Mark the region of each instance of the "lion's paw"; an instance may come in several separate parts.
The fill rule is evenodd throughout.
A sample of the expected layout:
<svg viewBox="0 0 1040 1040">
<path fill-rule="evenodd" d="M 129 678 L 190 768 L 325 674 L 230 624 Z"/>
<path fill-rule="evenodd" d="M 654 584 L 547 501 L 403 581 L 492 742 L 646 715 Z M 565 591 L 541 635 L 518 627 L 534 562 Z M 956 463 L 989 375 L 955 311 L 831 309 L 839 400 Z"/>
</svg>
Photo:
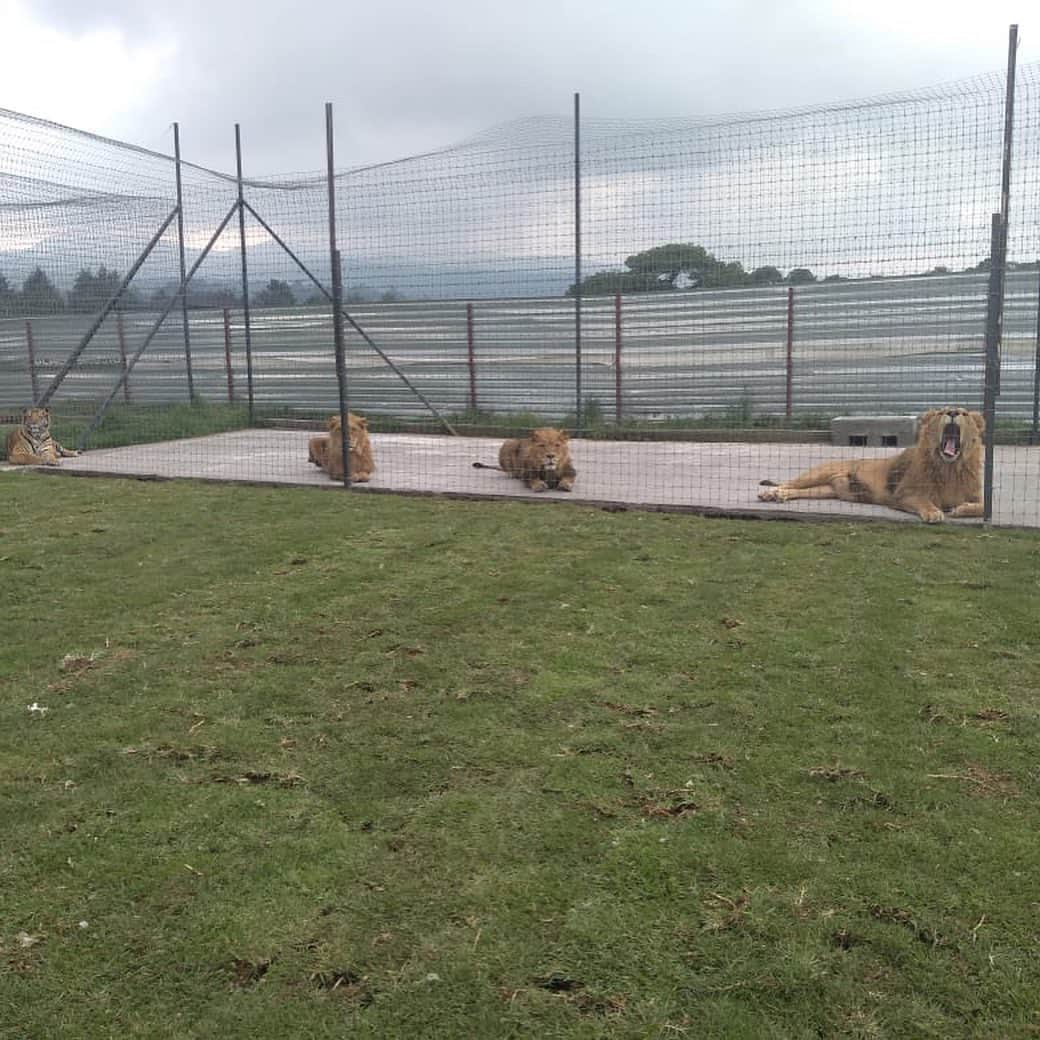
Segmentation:
<svg viewBox="0 0 1040 1040">
<path fill-rule="evenodd" d="M 943 522 L 944 518 L 944 514 L 942 510 L 937 508 L 933 508 L 929 510 L 922 510 L 920 514 L 922 520 L 927 523 L 934 524 Z"/>
<path fill-rule="evenodd" d="M 758 492 L 758 499 L 765 502 L 782 502 L 785 500 L 782 494 L 782 489 L 778 486 L 767 486 Z"/>
</svg>

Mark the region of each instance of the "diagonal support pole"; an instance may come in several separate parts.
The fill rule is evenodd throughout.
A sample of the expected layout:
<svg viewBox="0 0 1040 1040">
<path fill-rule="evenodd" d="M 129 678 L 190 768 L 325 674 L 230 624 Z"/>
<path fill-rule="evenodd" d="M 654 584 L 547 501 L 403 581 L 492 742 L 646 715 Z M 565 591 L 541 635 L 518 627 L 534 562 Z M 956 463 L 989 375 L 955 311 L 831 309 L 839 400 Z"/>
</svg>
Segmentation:
<svg viewBox="0 0 1040 1040">
<path fill-rule="evenodd" d="M 97 429 L 120 390 L 126 383 L 136 364 L 154 338 L 165 319 L 176 304 L 197 271 L 217 241 L 232 218 L 239 211 L 239 204 L 237 200 L 231 207 L 210 239 L 179 285 L 177 292 L 173 295 L 149 330 L 137 351 L 129 359 L 118 380 L 106 399 L 98 409 L 86 430 L 78 437 L 77 448 L 81 450 L 92 432 Z"/>
<path fill-rule="evenodd" d="M 164 221 L 130 269 L 120 285 L 101 310 L 77 346 L 63 364 L 37 402 L 40 407 L 46 406 L 93 338 L 109 314 L 117 304 L 135 276 L 174 219 L 178 216 L 179 211 L 176 207 Z"/>
<path fill-rule="evenodd" d="M 408 378 L 393 361 L 372 339 L 345 308 L 341 308 L 342 315 L 368 346 L 378 354 L 387 365 L 448 431 L 452 436 L 458 436 L 457 432 L 451 424 Z M 311 272 L 303 262 L 288 245 L 255 210 L 247 200 L 242 204 L 264 229 L 297 265 L 319 291 L 329 302 L 333 302 L 333 295 Z"/>
</svg>

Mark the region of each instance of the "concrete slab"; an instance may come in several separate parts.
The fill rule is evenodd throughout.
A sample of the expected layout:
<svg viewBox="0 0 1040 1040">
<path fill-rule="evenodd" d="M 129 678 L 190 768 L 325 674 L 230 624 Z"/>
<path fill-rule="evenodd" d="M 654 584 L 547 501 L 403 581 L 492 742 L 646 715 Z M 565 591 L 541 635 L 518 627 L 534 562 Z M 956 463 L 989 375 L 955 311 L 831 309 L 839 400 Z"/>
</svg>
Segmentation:
<svg viewBox="0 0 1040 1040">
<path fill-rule="evenodd" d="M 572 452 L 578 475 L 575 491 L 532 493 L 519 482 L 497 471 L 473 469 L 472 462 L 496 463 L 500 439 L 404 434 L 376 434 L 372 438 L 377 470 L 371 483 L 359 488 L 386 491 L 543 499 L 773 516 L 870 517 L 916 522 L 916 517 L 888 509 L 831 500 L 768 504 L 757 501 L 759 481 L 766 478 L 780 481 L 826 459 L 886 455 L 886 449 L 838 448 L 823 444 L 772 444 L 606 441 L 572 441 Z M 308 431 L 253 429 L 197 438 L 94 451 L 62 462 L 62 472 L 146 478 L 179 478 L 336 488 L 326 475 L 307 462 Z M 1040 448 L 1008 446 L 996 448 L 994 524 L 1040 528 Z"/>
</svg>

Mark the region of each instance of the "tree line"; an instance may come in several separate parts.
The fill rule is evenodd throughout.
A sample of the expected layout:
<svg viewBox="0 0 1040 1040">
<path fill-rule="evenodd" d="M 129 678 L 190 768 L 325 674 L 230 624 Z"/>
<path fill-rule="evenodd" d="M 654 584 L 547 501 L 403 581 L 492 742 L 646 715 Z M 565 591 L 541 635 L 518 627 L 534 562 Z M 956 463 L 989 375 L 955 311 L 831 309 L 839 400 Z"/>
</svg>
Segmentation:
<svg viewBox="0 0 1040 1040">
<path fill-rule="evenodd" d="M 62 292 L 39 265 L 28 275 L 18 290 L 0 271 L 0 318 L 42 316 L 64 313 L 96 313 L 114 296 L 123 280 L 121 272 L 101 266 L 81 269 L 68 292 Z M 255 308 L 329 305 L 326 296 L 316 292 L 300 300 L 285 280 L 271 279 L 263 287 L 251 294 L 250 303 Z M 216 309 L 242 307 L 242 294 L 224 285 L 199 282 L 189 284 L 186 293 L 187 306 L 192 309 Z M 170 303 L 177 289 L 175 285 L 144 293 L 131 285 L 124 291 L 115 307 L 120 311 L 160 311 Z M 402 298 L 393 290 L 377 295 L 361 289 L 347 295 L 347 302 L 363 302 L 374 295 L 384 303 Z"/>
<path fill-rule="evenodd" d="M 850 280 L 834 273 L 821 278 L 809 268 L 795 267 L 785 274 L 775 266 L 765 265 L 747 271 L 740 261 L 723 261 L 700 245 L 689 243 L 668 243 L 628 256 L 624 262 L 624 270 L 599 271 L 570 286 L 565 295 L 575 296 L 579 283 L 582 296 L 621 293 L 639 293 L 697 289 L 712 289 L 829 283 Z M 989 257 L 979 263 L 963 269 L 964 273 L 986 272 L 990 267 Z M 945 266 L 937 266 L 923 275 L 938 275 L 958 273 Z M 1008 270 L 1037 268 L 1037 263 L 1008 264 Z"/>
</svg>

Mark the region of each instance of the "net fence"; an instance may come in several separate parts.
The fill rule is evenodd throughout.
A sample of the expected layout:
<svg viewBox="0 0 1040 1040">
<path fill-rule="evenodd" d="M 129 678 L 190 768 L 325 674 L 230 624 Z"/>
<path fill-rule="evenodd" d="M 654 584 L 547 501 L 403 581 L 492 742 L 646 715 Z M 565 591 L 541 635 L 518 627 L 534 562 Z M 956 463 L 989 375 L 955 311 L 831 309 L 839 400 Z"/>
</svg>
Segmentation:
<svg viewBox="0 0 1040 1040">
<path fill-rule="evenodd" d="M 1006 80 L 988 75 L 928 89 L 836 105 L 703 119 L 615 120 L 542 116 L 508 123 L 440 151 L 337 173 L 333 182 L 343 285 L 346 409 L 365 418 L 375 463 L 367 488 L 527 496 L 542 479 L 473 468 L 473 461 L 497 466 L 502 441 L 546 425 L 566 430 L 576 471 L 571 498 L 650 505 L 896 516 L 855 484 L 804 498 L 762 491 L 760 480 L 784 481 L 821 462 L 866 457 L 892 459 L 915 440 L 926 410 L 954 405 L 983 410 L 992 213 L 1000 209 Z M 309 443 L 341 409 L 333 324 L 327 176 L 318 173 L 245 180 L 13 112 L 0 111 L 0 414 L 11 429 L 27 404 L 47 404 L 58 441 L 86 452 L 60 465 L 88 470 L 332 485 L 328 472 L 308 461 Z M 1040 526 L 1040 381 L 1040 66 L 1026 65 L 1017 74 L 998 395 L 993 433 L 993 520 Z M 943 460 L 934 479 L 975 466 L 970 430 L 953 461 Z M 940 431 L 933 453 L 950 455 Z"/>
</svg>

